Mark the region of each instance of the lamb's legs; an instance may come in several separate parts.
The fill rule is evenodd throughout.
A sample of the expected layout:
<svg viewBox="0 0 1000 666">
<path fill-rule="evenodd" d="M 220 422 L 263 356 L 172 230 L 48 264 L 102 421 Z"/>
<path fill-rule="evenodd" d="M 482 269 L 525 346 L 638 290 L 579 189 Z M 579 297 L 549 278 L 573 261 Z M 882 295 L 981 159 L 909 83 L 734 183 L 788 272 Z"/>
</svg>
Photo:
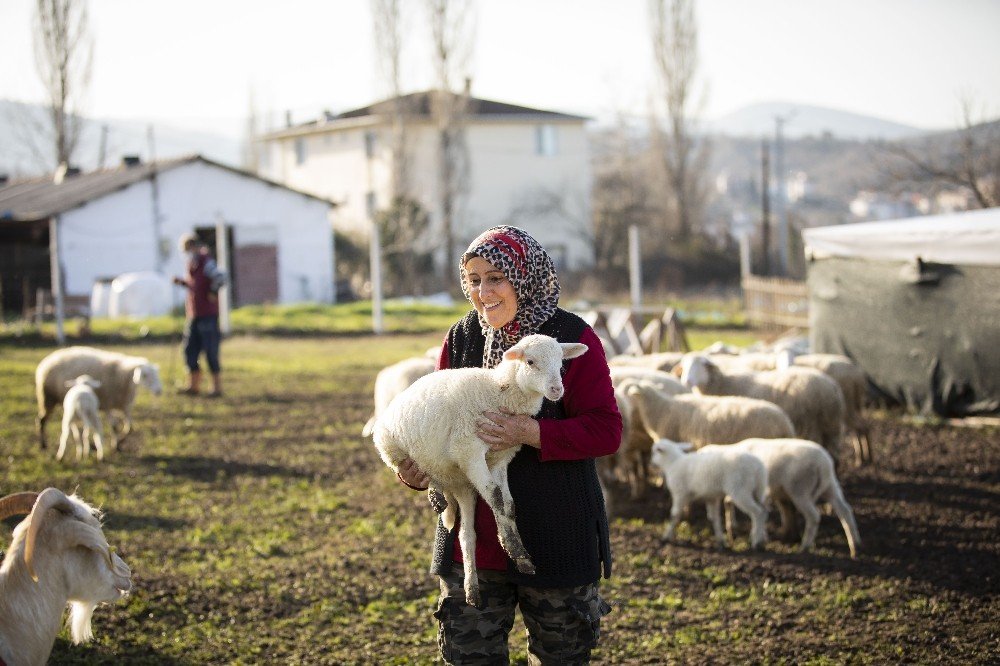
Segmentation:
<svg viewBox="0 0 1000 666">
<path fill-rule="evenodd" d="M 752 549 L 757 549 L 763 546 L 766 541 L 766 520 L 767 512 L 764 506 L 758 502 L 751 495 L 734 495 L 730 497 L 733 504 L 741 511 L 749 516 L 751 520 L 751 527 L 750 544 Z"/>
<path fill-rule="evenodd" d="M 461 516 L 458 536 L 463 554 L 464 587 L 467 603 L 478 608 L 482 604 L 477 572 L 475 564 L 476 538 L 474 524 L 475 507 L 476 501 L 474 492 L 467 487 L 456 491 L 453 497 L 449 498 L 449 508 L 453 500 L 457 503 Z"/>
<path fill-rule="evenodd" d="M 673 540 L 677 524 L 680 522 L 684 510 L 685 504 L 675 497 L 671 497 L 671 506 L 670 517 L 667 523 L 662 539 L 664 542 Z"/>
<path fill-rule="evenodd" d="M 103 425 L 99 415 L 95 415 L 94 420 L 94 428 L 93 437 L 96 453 L 97 460 L 103 460 L 103 440 L 102 435 L 103 429 Z"/>
<path fill-rule="evenodd" d="M 811 550 L 813 548 L 819 525 L 821 516 L 820 512 L 811 497 L 793 496 L 791 498 L 797 510 L 801 513 L 805 520 L 805 526 L 802 539 L 800 545 L 800 550 L 804 552 Z"/>
<path fill-rule="evenodd" d="M 722 548 L 726 547 L 726 540 L 723 531 L 720 512 L 721 504 L 721 499 L 713 499 L 705 501 L 706 511 L 712 525 L 713 530 L 718 547 Z"/>
<path fill-rule="evenodd" d="M 839 488 L 829 490 L 826 494 L 825 499 L 829 503 L 840 520 L 847 539 L 851 558 L 856 558 L 857 548 L 860 547 L 861 541 L 855 518 L 852 510 L 844 498 L 842 493 Z"/>
<path fill-rule="evenodd" d="M 56 455 L 56 460 L 62 460 L 65 453 L 66 448 L 71 431 L 71 424 L 68 419 L 64 417 L 60 439 L 60 443 Z"/>
<path fill-rule="evenodd" d="M 497 462 L 494 466 L 495 473 L 491 473 L 487 465 L 484 452 L 484 457 L 466 461 L 465 473 L 475 489 L 491 508 L 497 521 L 499 539 L 502 546 L 522 573 L 535 573 L 535 568 L 517 530 L 514 515 L 514 506 L 512 497 L 506 483 L 501 484 L 499 480 L 501 468 L 503 478 L 506 482 L 506 461 Z"/>
</svg>

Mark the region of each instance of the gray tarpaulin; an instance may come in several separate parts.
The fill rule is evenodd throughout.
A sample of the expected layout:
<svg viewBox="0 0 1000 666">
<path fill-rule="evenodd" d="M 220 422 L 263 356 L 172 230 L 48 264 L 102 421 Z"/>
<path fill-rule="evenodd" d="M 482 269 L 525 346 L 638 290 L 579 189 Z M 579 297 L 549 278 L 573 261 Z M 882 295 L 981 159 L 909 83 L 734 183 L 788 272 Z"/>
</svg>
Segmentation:
<svg viewBox="0 0 1000 666">
<path fill-rule="evenodd" d="M 842 353 L 854 359 L 867 373 L 873 386 L 883 397 L 923 413 L 958 416 L 1000 413 L 1000 208 L 985 211 L 914 219 L 911 227 L 901 221 L 809 229 L 803 232 L 807 252 L 811 347 L 817 352 Z"/>
</svg>

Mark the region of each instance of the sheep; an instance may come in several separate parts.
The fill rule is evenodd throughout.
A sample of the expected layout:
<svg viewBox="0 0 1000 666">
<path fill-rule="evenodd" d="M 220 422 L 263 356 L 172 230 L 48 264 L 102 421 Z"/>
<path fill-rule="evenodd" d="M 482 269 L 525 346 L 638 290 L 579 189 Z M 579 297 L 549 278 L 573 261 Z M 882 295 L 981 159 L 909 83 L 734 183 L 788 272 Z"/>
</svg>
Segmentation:
<svg viewBox="0 0 1000 666">
<path fill-rule="evenodd" d="M 98 412 L 99 402 L 94 389 L 99 388 L 102 383 L 87 375 L 82 375 L 74 381 L 65 383 L 68 388 L 63 403 L 63 416 L 61 437 L 56 459 L 62 460 L 68 440 L 72 434 L 77 445 L 77 460 L 88 455 L 91 438 L 93 439 L 98 460 L 103 460 L 102 423 Z"/>
<path fill-rule="evenodd" d="M 842 390 L 845 401 L 845 429 L 850 434 L 855 456 L 855 462 L 859 465 L 873 462 L 870 444 L 868 423 L 864 415 L 868 394 L 868 379 L 866 373 L 848 357 L 843 355 L 814 353 L 797 355 L 791 349 L 778 353 L 776 368 L 783 369 L 792 365 L 811 368 L 821 371 L 835 380 Z"/>
<path fill-rule="evenodd" d="M 112 423 L 113 445 L 117 449 L 120 441 L 132 432 L 131 409 L 135 398 L 137 386 L 144 386 L 155 395 L 161 395 L 162 389 L 158 368 L 145 358 L 81 346 L 74 346 L 53 352 L 40 361 L 35 374 L 35 388 L 38 407 L 37 428 L 41 448 L 46 449 L 45 425 L 51 410 L 64 399 L 67 388 L 65 383 L 83 374 L 89 375 L 102 383 L 96 392 L 102 410 L 112 413 L 121 412 L 121 432 L 117 433 Z"/>
<path fill-rule="evenodd" d="M 729 444 L 751 437 L 777 438 L 794 436 L 795 432 L 788 415 L 772 402 L 739 396 L 714 396 L 693 394 L 666 395 L 647 385 L 633 383 L 628 386 L 627 394 L 637 413 L 636 427 L 644 429 L 652 440 L 667 439 L 692 443 L 696 448 L 709 444 Z"/>
<path fill-rule="evenodd" d="M 634 460 L 635 456 L 623 452 L 629 445 L 631 439 L 633 424 L 629 400 L 622 390 L 616 388 L 614 392 L 615 398 L 622 420 L 622 432 L 618 451 L 614 455 L 600 456 L 596 462 L 601 487 L 607 513 L 610 517 L 614 512 L 614 499 L 610 489 L 619 470 L 633 489 L 636 482 L 631 475 L 638 474 Z M 644 470 L 639 470 L 644 474 Z"/>
<path fill-rule="evenodd" d="M 668 372 L 674 368 L 680 361 L 685 353 L 682 352 L 659 352 L 659 353 L 636 355 L 622 354 L 615 355 L 608 358 L 608 362 L 609 366 L 643 367 L 661 371 Z"/>
<path fill-rule="evenodd" d="M 623 439 L 622 445 L 614 457 L 616 461 L 622 461 L 620 466 L 630 487 L 630 494 L 633 499 L 638 498 L 648 481 L 648 459 L 653 440 L 643 428 L 639 427 L 639 417 L 633 413 L 634 409 L 626 394 L 628 386 L 636 382 L 640 382 L 668 395 L 674 395 L 691 392 L 677 379 L 668 373 L 648 368 L 620 366 L 610 367 L 613 387 L 626 398 L 624 411 L 620 408 L 624 420 L 628 411 L 628 419 L 634 426 L 629 429 L 628 439 Z"/>
<path fill-rule="evenodd" d="M 721 526 L 720 505 L 722 500 L 728 498 L 742 511 L 750 516 L 752 523 L 750 545 L 755 549 L 762 547 L 767 540 L 766 531 L 767 510 L 765 506 L 767 477 L 764 465 L 757 457 L 725 445 L 707 445 L 693 453 L 684 453 L 685 448 L 670 439 L 660 439 L 653 443 L 651 461 L 661 470 L 671 497 L 671 513 L 663 537 L 663 541 L 671 541 L 678 523 L 686 506 L 693 500 L 704 500 L 718 547 L 724 547 L 727 543 Z"/>
<path fill-rule="evenodd" d="M 750 438 L 729 446 L 735 449 L 754 455 L 761 460 L 767 470 L 769 491 L 772 500 L 776 501 L 781 513 L 782 530 L 787 536 L 793 525 L 793 517 L 787 504 L 789 500 L 805 518 L 805 528 L 800 547 L 803 552 L 813 548 L 820 520 L 820 513 L 816 505 L 819 500 L 829 503 L 838 517 L 845 532 L 851 557 L 855 558 L 861 542 L 853 511 L 845 499 L 835 472 L 833 459 L 827 451 L 814 442 L 802 439 L 790 438 L 768 439 Z"/>
<path fill-rule="evenodd" d="M 579 343 L 560 343 L 548 336 L 534 334 L 525 337 L 503 354 L 503 360 L 494 368 L 457 368 L 437 371 L 422 377 L 396 397 L 376 420 L 373 430 L 374 443 L 386 465 L 398 473 L 399 463 L 410 457 L 431 479 L 430 486 L 444 494 L 448 504 L 441 517 L 444 527 L 454 529 L 457 508 L 461 514 L 459 540 L 464 554 L 464 584 L 467 603 L 478 607 L 482 603 L 475 569 L 475 534 L 473 520 L 477 493 L 487 502 L 495 515 L 501 544 L 522 573 L 534 573 L 535 569 L 516 529 L 513 500 L 507 482 L 507 465 L 521 447 L 494 452 L 475 433 L 484 411 L 504 411 L 515 414 L 535 415 L 539 410 L 544 398 L 554 401 L 561 399 L 564 390 L 560 373 L 563 360 L 575 358 L 587 352 L 587 345 Z"/>
<path fill-rule="evenodd" d="M 371 435 L 376 419 L 385 409 L 395 396 L 404 390 L 421 377 L 434 371 L 436 366 L 436 355 L 431 355 L 435 349 L 440 354 L 440 347 L 429 349 L 424 356 L 404 359 L 380 370 L 375 379 L 374 394 L 375 405 L 373 414 L 363 428 L 362 435 L 367 438 Z"/>
<path fill-rule="evenodd" d="M 842 391 L 834 380 L 821 372 L 808 368 L 793 367 L 783 370 L 752 372 L 725 371 L 702 354 L 691 353 L 681 362 L 681 382 L 698 393 L 708 395 L 738 395 L 771 401 L 782 408 L 789 417 L 795 429 L 796 436 L 818 442 L 836 458 L 842 436 L 845 409 Z"/>
<path fill-rule="evenodd" d="M 98 512 L 75 495 L 68 497 L 56 488 L 48 488 L 40 493 L 24 492 L 0 498 L 0 520 L 16 515 L 29 514 L 13 531 L 13 541 L 0 567 L 0 663 L 23 666 L 41 665 L 47 662 L 62 622 L 63 610 L 70 604 L 68 623 L 74 645 L 92 639 L 92 615 L 98 604 L 116 601 L 127 594 L 132 586 L 130 569 L 109 545 L 102 530 Z"/>
</svg>

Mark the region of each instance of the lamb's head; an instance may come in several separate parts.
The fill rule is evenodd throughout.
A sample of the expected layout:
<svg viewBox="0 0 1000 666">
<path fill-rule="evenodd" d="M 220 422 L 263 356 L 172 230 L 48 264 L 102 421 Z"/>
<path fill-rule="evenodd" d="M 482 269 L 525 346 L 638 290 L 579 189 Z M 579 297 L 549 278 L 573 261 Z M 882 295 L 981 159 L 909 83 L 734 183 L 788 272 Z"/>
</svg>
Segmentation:
<svg viewBox="0 0 1000 666">
<path fill-rule="evenodd" d="M 663 437 L 652 444 L 650 462 L 665 472 L 672 464 L 686 454 L 684 453 L 692 448 L 691 443 L 678 443 Z"/>
<path fill-rule="evenodd" d="M 538 334 L 534 334 L 525 337 L 503 354 L 504 362 L 516 363 L 515 380 L 519 387 L 526 393 L 539 394 L 552 401 L 557 401 L 562 397 L 564 389 L 561 374 L 563 360 L 579 357 L 588 350 L 587 345 L 580 343 L 560 343 L 552 337 Z"/>
<path fill-rule="evenodd" d="M 73 642 L 78 643 L 91 639 L 91 617 L 98 604 L 118 600 L 132 588 L 131 570 L 108 544 L 100 523 L 100 513 L 75 496 L 67 496 L 58 489 L 49 488 L 40 493 L 20 493 L 0 499 L 0 519 L 29 512 L 28 517 L 15 528 L 11 552 L 23 554 L 25 569 L 34 581 L 47 585 L 66 585 L 64 591 L 72 607 L 70 621 Z"/>
<path fill-rule="evenodd" d="M 702 354 L 691 353 L 684 356 L 678 367 L 680 368 L 680 382 L 692 390 L 700 389 L 709 384 L 712 378 L 713 374 L 718 372 L 718 367 L 708 358 Z"/>
<path fill-rule="evenodd" d="M 79 376 L 73 380 L 66 381 L 64 385 L 68 388 L 78 385 L 86 385 L 93 389 L 99 388 L 103 383 L 89 375 L 85 374 Z"/>
<path fill-rule="evenodd" d="M 138 386 L 144 386 L 153 394 L 159 396 L 162 392 L 162 384 L 160 379 L 158 367 L 148 362 L 144 362 L 136 367 L 133 373 L 133 382 Z"/>
</svg>

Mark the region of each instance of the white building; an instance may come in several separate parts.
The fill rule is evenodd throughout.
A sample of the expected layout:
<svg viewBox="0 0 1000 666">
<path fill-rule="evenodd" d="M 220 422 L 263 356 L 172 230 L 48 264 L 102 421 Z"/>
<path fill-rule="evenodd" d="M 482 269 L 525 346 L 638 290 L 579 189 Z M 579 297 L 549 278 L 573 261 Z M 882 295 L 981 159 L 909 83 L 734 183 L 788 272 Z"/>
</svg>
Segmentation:
<svg viewBox="0 0 1000 666">
<path fill-rule="evenodd" d="M 536 237 L 551 254 L 559 268 L 581 269 L 593 264 L 593 247 L 590 238 L 590 168 L 584 117 L 530 108 L 470 97 L 464 124 L 469 163 L 467 192 L 460 198 L 454 237 L 458 252 L 485 228 L 506 222 L 523 228 Z M 439 211 L 438 132 L 430 109 L 436 92 L 419 92 L 334 115 L 328 113 L 318 120 L 273 131 L 263 136 L 262 176 L 339 203 L 333 222 L 338 230 L 363 235 L 370 234 L 372 215 L 390 204 L 393 168 L 393 121 L 398 104 L 404 104 L 410 195 L 430 214 L 432 227 L 427 249 L 436 249 L 439 260 L 443 255 L 441 244 L 443 225 Z"/>
<path fill-rule="evenodd" d="M 257 303 L 332 302 L 334 298 L 334 259 L 330 216 L 334 203 L 196 156 L 144 164 L 132 159 L 117 168 L 66 176 L 58 183 L 51 177 L 12 182 L 0 187 L 0 270 L 4 310 L 15 311 L 31 306 L 37 289 L 50 289 L 53 275 L 60 275 L 67 303 L 86 303 L 95 284 L 128 272 L 153 271 L 168 277 L 184 274 L 184 261 L 177 243 L 182 233 L 194 231 L 215 248 L 215 232 L 221 222 L 226 229 L 232 304 L 236 306 Z"/>
</svg>

